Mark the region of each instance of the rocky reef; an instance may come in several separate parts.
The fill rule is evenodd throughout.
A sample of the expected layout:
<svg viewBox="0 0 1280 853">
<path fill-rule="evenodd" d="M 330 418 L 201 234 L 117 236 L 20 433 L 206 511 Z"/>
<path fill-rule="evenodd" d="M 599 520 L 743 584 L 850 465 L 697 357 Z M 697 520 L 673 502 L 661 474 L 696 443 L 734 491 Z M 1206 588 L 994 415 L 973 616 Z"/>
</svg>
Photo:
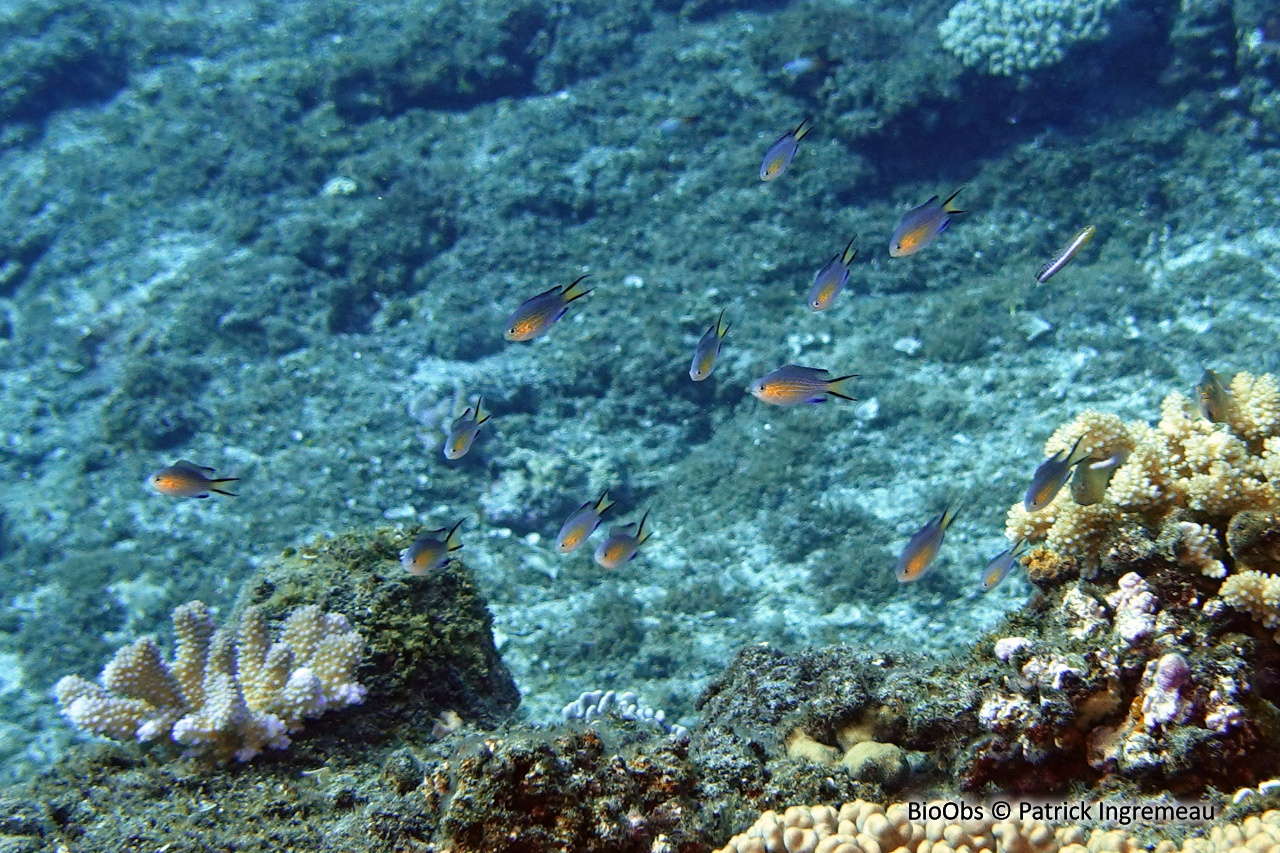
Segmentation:
<svg viewBox="0 0 1280 853">
<path fill-rule="evenodd" d="M 1276 816 L 1249 817 L 1277 804 L 1273 775 L 1280 771 L 1280 656 L 1272 633 L 1236 607 L 1210 605 L 1218 579 L 1180 563 L 1177 550 L 1115 536 L 1086 579 L 1067 571 L 1034 575 L 1039 590 L 1027 607 L 968 650 L 944 659 L 834 647 L 792 654 L 764 647 L 747 647 L 700 698 L 698 724 L 688 733 L 655 726 L 652 714 L 567 713 L 564 724 L 537 726 L 517 721 L 517 693 L 493 645 L 488 612 L 465 565 L 456 561 L 430 576 L 408 576 L 396 557 L 418 531 L 389 529 L 319 540 L 266 562 L 240 595 L 242 626 L 261 624 L 278 614 L 342 610 L 369 647 L 356 673 L 368 692 L 363 703 L 312 721 L 287 749 L 270 750 L 246 765 L 141 743 L 88 746 L 1 801 L 3 849 L 25 852 L 63 843 L 82 851 L 120 850 L 121 837 L 143 847 L 177 837 L 253 851 L 322 843 L 366 850 L 709 851 L 764 817 L 725 850 L 883 852 L 924 843 L 981 851 L 1003 837 L 1004 849 L 1121 851 L 1161 838 L 1164 852 L 1218 850 L 1228 840 L 1272 833 Z M 955 821 L 909 820 L 899 799 L 997 795 L 1067 795 L 1158 802 L 1171 793 L 1212 807 L 1216 823 L 1203 842 L 1193 826 L 1143 830 L 1140 838 L 1085 821 Z M 1231 805 L 1217 791 L 1261 785 Z M 1269 530 L 1251 539 L 1255 552 L 1275 534 Z"/>
</svg>

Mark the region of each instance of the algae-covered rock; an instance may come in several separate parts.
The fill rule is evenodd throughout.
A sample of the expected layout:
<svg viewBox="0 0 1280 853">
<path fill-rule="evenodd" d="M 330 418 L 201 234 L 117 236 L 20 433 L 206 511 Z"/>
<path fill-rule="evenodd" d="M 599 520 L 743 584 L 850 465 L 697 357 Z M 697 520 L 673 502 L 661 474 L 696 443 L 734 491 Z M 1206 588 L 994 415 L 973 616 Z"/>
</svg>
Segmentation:
<svg viewBox="0 0 1280 853">
<path fill-rule="evenodd" d="M 510 716 L 519 702 L 519 692 L 493 644 L 490 615 L 470 573 L 459 560 L 422 577 L 410 576 L 399 563 L 399 551 L 412 542 L 412 534 L 382 528 L 372 534 L 346 534 L 286 553 L 263 568 L 244 587 L 237 606 L 260 605 L 272 617 L 305 602 L 318 602 L 329 611 L 343 613 L 364 637 L 369 651 L 359 678 L 369 689 L 363 712 L 355 723 L 361 736 L 377 742 L 395 737 L 420 741 L 446 711 L 454 711 L 467 722 L 489 727 Z"/>
</svg>

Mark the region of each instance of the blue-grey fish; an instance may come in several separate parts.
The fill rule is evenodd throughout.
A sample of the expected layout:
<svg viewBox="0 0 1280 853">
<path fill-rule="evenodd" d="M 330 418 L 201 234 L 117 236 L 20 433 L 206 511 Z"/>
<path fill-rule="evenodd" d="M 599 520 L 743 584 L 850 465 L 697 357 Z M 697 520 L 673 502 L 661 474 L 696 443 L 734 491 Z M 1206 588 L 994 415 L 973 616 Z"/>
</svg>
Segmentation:
<svg viewBox="0 0 1280 853">
<path fill-rule="evenodd" d="M 919 251 L 934 241 L 949 225 L 952 217 L 966 211 L 950 207 L 951 202 L 965 187 L 961 187 L 940 203 L 937 195 L 905 214 L 894 231 L 890 241 L 889 254 L 893 257 L 903 257 Z"/>
<path fill-rule="evenodd" d="M 812 129 L 812 124 L 810 119 L 806 117 L 797 127 L 777 139 L 768 149 L 763 159 L 760 169 L 760 179 L 767 182 L 776 179 L 787 169 L 797 153 L 799 141 Z"/>
<path fill-rule="evenodd" d="M 1231 403 L 1230 393 L 1224 386 L 1214 371 L 1206 368 L 1199 384 L 1195 387 L 1201 412 L 1206 419 L 1215 423 L 1223 423 L 1227 420 Z"/>
<path fill-rule="evenodd" d="M 956 516 L 958 509 L 949 505 L 942 513 L 933 518 L 911 537 L 899 558 L 896 570 L 896 579 L 903 583 L 916 581 L 925 575 L 943 543 L 946 531 Z"/>
<path fill-rule="evenodd" d="M 1080 506 L 1090 506 L 1102 500 L 1113 475 L 1129 456 L 1129 450 L 1118 449 L 1108 458 L 1099 460 L 1091 457 L 1084 459 L 1076 465 L 1071 481 L 1071 492 L 1073 500 Z"/>
<path fill-rule="evenodd" d="M 529 341 L 543 334 L 566 313 L 570 303 L 590 293 L 592 289 L 578 289 L 578 285 L 588 278 L 588 275 L 583 275 L 567 286 L 555 286 L 525 301 L 508 318 L 504 334 L 506 339 L 514 341 Z"/>
<path fill-rule="evenodd" d="M 491 414 L 483 411 L 483 398 L 479 397 L 474 408 L 468 407 L 451 425 L 444 445 L 443 452 L 446 459 L 455 460 L 464 456 L 469 450 L 478 434 L 480 427 L 490 419 Z"/>
<path fill-rule="evenodd" d="M 209 476 L 215 473 L 215 469 L 198 465 L 185 460 L 180 460 L 151 474 L 147 480 L 159 493 L 172 497 L 193 498 L 208 498 L 211 492 L 227 496 L 238 496 L 219 487 L 223 483 L 237 482 L 239 478 L 216 478 Z"/>
<path fill-rule="evenodd" d="M 443 528 L 426 532 L 417 537 L 412 544 L 401 552 L 401 561 L 403 566 L 410 574 L 419 576 L 446 566 L 450 560 L 452 552 L 463 548 L 457 535 L 463 520 L 459 520 L 453 527 L 447 530 Z"/>
<path fill-rule="evenodd" d="M 853 239 L 851 239 L 843 252 L 832 257 L 816 275 L 807 296 L 807 304 L 814 312 L 828 309 L 845 286 L 850 276 L 850 265 L 857 255 L 858 250 L 853 248 Z"/>
<path fill-rule="evenodd" d="M 600 524 L 602 515 L 616 503 L 609 500 L 607 489 L 596 502 L 585 502 L 567 518 L 558 534 L 555 545 L 557 552 L 564 554 L 571 553 L 587 540 Z"/>
<path fill-rule="evenodd" d="M 860 375 L 854 374 L 831 378 L 829 371 L 824 369 L 788 364 L 765 375 L 750 386 L 750 392 L 763 402 L 783 406 L 790 406 L 802 403 L 824 403 L 829 395 L 852 401 L 856 399 L 848 393 L 850 381 Z"/>
<path fill-rule="evenodd" d="M 642 544 L 650 537 L 651 533 L 646 527 L 648 512 L 646 511 L 638 525 L 633 522 L 611 529 L 606 537 L 597 548 L 594 554 L 594 561 L 604 568 L 613 569 L 633 558 Z"/>
<path fill-rule="evenodd" d="M 691 379 L 696 382 L 704 380 L 710 376 L 714 369 L 716 361 L 721 349 L 722 340 L 729 330 L 730 325 L 723 322 L 724 310 L 722 310 L 716 321 L 702 336 L 697 344 L 689 372 Z"/>
<path fill-rule="evenodd" d="M 990 561 L 983 574 L 981 585 L 982 591 L 989 591 L 999 584 L 1010 572 L 1024 553 L 1028 544 L 1025 539 L 1019 539 L 1012 547 L 1003 551 Z"/>
<path fill-rule="evenodd" d="M 1067 481 L 1071 468 L 1082 460 L 1074 457 L 1083 438 L 1083 434 L 1069 450 L 1061 450 L 1051 456 L 1038 466 L 1024 498 L 1024 507 L 1029 512 L 1035 512 L 1049 505 L 1054 499 Z"/>
</svg>

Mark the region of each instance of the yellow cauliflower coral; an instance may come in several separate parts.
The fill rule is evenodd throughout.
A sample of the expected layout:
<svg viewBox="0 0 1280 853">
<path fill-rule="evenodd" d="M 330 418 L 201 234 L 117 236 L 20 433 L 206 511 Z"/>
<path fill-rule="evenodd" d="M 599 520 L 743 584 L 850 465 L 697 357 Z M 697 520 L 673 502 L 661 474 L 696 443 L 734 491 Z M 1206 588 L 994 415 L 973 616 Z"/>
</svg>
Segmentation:
<svg viewBox="0 0 1280 853">
<path fill-rule="evenodd" d="M 1255 451 L 1260 450 L 1263 441 L 1280 433 L 1280 384 L 1270 373 L 1255 377 L 1246 371 L 1235 375 L 1230 383 L 1231 404 L 1228 408 L 1227 416 L 1231 431 L 1248 442 Z"/>
<path fill-rule="evenodd" d="M 1117 452 L 1129 453 L 1134 447 L 1134 440 L 1130 433 L 1130 428 L 1116 415 L 1087 410 L 1071 422 L 1057 429 L 1045 444 L 1045 456 L 1049 457 L 1061 451 L 1070 451 L 1079 439 L 1079 454 L 1086 454 L 1096 460 L 1107 459 Z"/>
<path fill-rule="evenodd" d="M 1280 509 L 1280 494 L 1272 483 L 1280 483 L 1280 384 L 1272 375 L 1238 374 L 1232 379 L 1225 423 L 1211 423 L 1185 394 L 1174 392 L 1162 400 L 1160 421 L 1153 427 L 1140 422 L 1126 422 L 1114 415 L 1087 410 L 1054 432 L 1045 445 L 1046 457 L 1071 448 L 1079 440 L 1085 467 L 1106 459 L 1122 459 L 1100 499 L 1084 507 L 1065 488 L 1048 507 L 1029 513 L 1020 502 L 1010 509 L 1006 519 L 1006 536 L 1042 544 L 1063 557 L 1074 557 L 1086 573 L 1099 567 L 1109 549 L 1124 537 L 1145 535 L 1150 543 L 1163 542 L 1169 558 L 1212 579 L 1225 576 L 1227 568 L 1221 547 L 1232 518 L 1244 512 L 1270 514 Z M 1268 612 L 1265 624 L 1280 625 L 1280 577 L 1264 582 L 1252 574 L 1246 580 L 1228 579 L 1223 587 L 1223 599 L 1256 615 Z"/>
</svg>

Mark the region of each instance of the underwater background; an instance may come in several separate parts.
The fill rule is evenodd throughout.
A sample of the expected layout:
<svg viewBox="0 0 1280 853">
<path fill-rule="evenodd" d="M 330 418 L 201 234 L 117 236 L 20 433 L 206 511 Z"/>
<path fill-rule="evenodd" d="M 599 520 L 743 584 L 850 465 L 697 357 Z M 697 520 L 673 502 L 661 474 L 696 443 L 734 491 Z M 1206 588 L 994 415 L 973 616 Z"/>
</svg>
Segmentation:
<svg viewBox="0 0 1280 853">
<path fill-rule="evenodd" d="M 631 690 L 685 725 L 697 724 L 696 699 L 744 645 L 960 652 L 1032 592 L 1018 574 L 984 594 L 981 569 L 1005 546 L 1004 513 L 1023 493 L 1051 432 L 1085 407 L 1150 421 L 1169 391 L 1189 393 L 1203 371 L 1276 371 L 1280 307 L 1280 18 L 1272 4 L 1210 0 L 734 3 L 709 1 L 389 3 L 6 2 L 0 5 L 0 751 L 5 783 L 29 777 L 76 737 L 50 696 L 60 675 L 93 676 L 119 645 L 166 628 L 173 607 L 197 598 L 225 611 L 266 558 L 349 529 L 447 527 L 461 519 L 462 554 L 492 612 L 495 644 L 519 686 L 524 719 L 550 722 L 585 689 Z M 648 517 L 654 533 L 635 559 L 611 570 L 550 548 L 564 517 L 606 489 L 617 502 L 604 526 Z M 775 409 L 749 396 L 749 383 L 787 362 L 858 374 L 854 401 Z M 525 298 L 589 273 L 594 290 L 541 339 L 505 342 L 503 322 Z M 961 216 L 919 255 L 889 258 L 888 238 L 907 209 L 960 188 Z M 181 458 L 238 478 L 238 497 L 175 501 L 148 488 L 146 475 Z M 950 503 L 961 509 L 931 573 L 901 585 L 892 569 L 909 536 Z M 859 250 L 846 291 L 821 314 L 803 302 L 814 273 L 853 237 Z M 465 458 L 445 460 L 442 429 L 480 394 L 493 416 Z M 694 345 L 723 308 L 731 325 L 715 375 L 696 385 L 687 374 Z M 813 125 L 784 176 L 762 184 L 759 163 L 769 144 L 808 117 Z M 1068 267 L 1041 285 L 1036 269 L 1085 225 L 1098 233 Z"/>
</svg>

